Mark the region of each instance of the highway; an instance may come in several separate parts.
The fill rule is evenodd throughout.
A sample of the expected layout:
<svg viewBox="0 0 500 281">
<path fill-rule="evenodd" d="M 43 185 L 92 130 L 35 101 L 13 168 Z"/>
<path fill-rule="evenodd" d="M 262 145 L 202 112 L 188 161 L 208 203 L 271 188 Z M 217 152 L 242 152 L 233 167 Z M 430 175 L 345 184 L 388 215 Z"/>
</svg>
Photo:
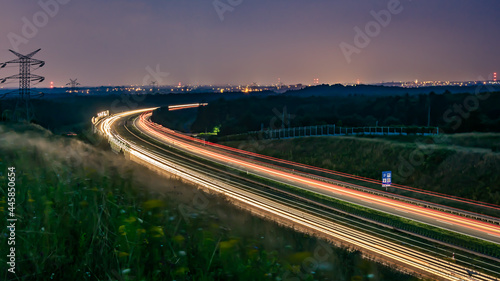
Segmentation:
<svg viewBox="0 0 500 281">
<path fill-rule="evenodd" d="M 455 264 L 376 237 L 333 222 L 320 216 L 305 212 L 284 203 L 284 200 L 274 199 L 239 188 L 234 184 L 228 184 L 218 180 L 214 176 L 195 169 L 177 164 L 167 157 L 161 151 L 146 140 L 139 137 L 129 135 L 125 138 L 116 132 L 116 125 L 121 125 L 128 116 L 150 111 L 152 109 L 146 109 L 123 113 L 108 117 L 98 124 L 99 130 L 113 143 L 119 146 L 133 157 L 211 189 L 223 193 L 227 196 L 253 206 L 273 215 L 296 223 L 325 234 L 335 239 L 346 242 L 376 254 L 445 280 L 469 280 L 465 269 Z M 415 206 L 386 198 L 382 198 L 357 191 L 344 188 L 266 167 L 203 149 L 203 145 L 194 145 L 153 129 L 147 125 L 145 115 L 136 122 L 137 128 L 151 136 L 178 149 L 216 162 L 223 163 L 242 170 L 277 181 L 319 192 L 347 201 L 399 215 L 401 213 L 408 217 L 416 217 L 423 221 L 442 222 L 445 227 L 458 232 L 469 233 L 477 237 L 483 236 L 488 240 L 497 242 L 500 234 L 498 226 L 428 209 Z M 492 277 L 482 274 L 474 276 L 474 280 L 497 280 Z"/>
<path fill-rule="evenodd" d="M 262 165 L 256 164 L 252 161 L 246 161 L 241 158 L 215 152 L 204 147 L 202 143 L 197 145 L 190 142 L 174 134 L 167 131 L 160 131 L 153 127 L 151 123 L 146 122 L 150 113 L 142 115 L 136 122 L 137 128 L 151 137 L 175 147 L 188 153 L 262 177 L 319 193 L 369 208 L 417 221 L 452 231 L 496 243 L 500 243 L 500 226 L 439 211 L 421 207 L 399 201 L 354 190 L 287 172 Z"/>
<path fill-rule="evenodd" d="M 155 131 L 163 132 L 172 137 L 190 142 L 192 144 L 203 145 L 204 149 L 245 160 L 261 165 L 319 180 L 332 183 L 346 187 L 411 203 L 417 205 L 444 211 L 500 225 L 500 206 L 492 204 L 435 192 L 419 189 L 394 183 L 390 187 L 404 192 L 411 193 L 412 197 L 406 196 L 391 192 L 385 192 L 378 189 L 374 189 L 373 186 L 380 186 L 382 181 L 348 174 L 285 160 L 267 156 L 222 145 L 205 141 L 206 140 L 191 137 L 185 134 L 179 133 L 152 122 L 148 118 L 149 114 L 144 113 L 140 121 Z M 418 197 L 423 197 L 435 199 L 441 201 L 445 201 L 452 206 L 434 203 L 415 198 L 415 194 Z M 191 108 L 191 105 L 185 105 L 185 107 L 178 105 L 175 109 Z M 346 182 L 338 179 L 334 179 L 335 177 L 352 181 Z M 359 185 L 351 182 L 362 182 L 366 185 Z M 470 210 L 479 210 L 483 213 L 479 214 Z M 450 207 L 460 205 L 461 209 L 457 207 Z"/>
<path fill-rule="evenodd" d="M 482 220 L 500 225 L 500 206 L 492 204 L 440 193 L 392 183 L 390 192 L 385 191 L 381 188 L 382 182 L 377 180 L 312 166 L 272 157 L 206 141 L 204 139 L 194 138 L 182 133 L 179 133 L 152 122 L 146 118 L 144 121 L 150 127 L 156 130 L 165 132 L 169 134 L 183 139 L 195 144 L 203 144 L 206 148 L 220 153 L 229 154 L 235 157 L 244 157 L 245 160 L 287 171 L 287 172 L 334 183 L 366 192 L 397 199 L 401 201 L 407 201 L 428 207 Z M 435 201 L 443 203 L 442 204 L 426 201 L 422 198 Z M 258 141 L 254 141 L 255 145 L 259 145 Z M 473 212 L 473 210 L 481 211 L 481 213 Z M 404 196 L 404 194 L 411 195 L 411 197 Z M 447 205 L 442 205 L 445 201 Z"/>
</svg>

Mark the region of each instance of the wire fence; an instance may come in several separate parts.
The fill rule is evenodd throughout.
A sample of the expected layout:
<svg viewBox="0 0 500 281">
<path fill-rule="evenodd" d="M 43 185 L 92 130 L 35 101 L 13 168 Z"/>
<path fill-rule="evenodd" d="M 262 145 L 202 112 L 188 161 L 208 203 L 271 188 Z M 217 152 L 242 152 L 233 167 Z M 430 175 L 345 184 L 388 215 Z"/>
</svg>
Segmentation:
<svg viewBox="0 0 500 281">
<path fill-rule="evenodd" d="M 275 129 L 271 129 L 249 132 L 248 134 L 253 135 L 257 134 L 264 139 L 281 139 L 316 136 L 334 136 L 357 135 L 422 135 L 426 136 L 439 134 L 439 128 L 435 127 L 345 127 L 333 125 L 319 125 L 315 126 L 311 126 Z"/>
</svg>

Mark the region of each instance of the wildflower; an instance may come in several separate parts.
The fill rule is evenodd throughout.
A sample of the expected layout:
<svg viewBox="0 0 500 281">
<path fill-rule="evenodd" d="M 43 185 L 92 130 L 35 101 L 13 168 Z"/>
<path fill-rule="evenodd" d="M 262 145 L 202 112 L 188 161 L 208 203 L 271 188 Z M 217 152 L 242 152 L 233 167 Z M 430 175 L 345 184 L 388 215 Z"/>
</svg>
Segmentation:
<svg viewBox="0 0 500 281">
<path fill-rule="evenodd" d="M 164 206 L 164 202 L 160 200 L 151 200 L 144 202 L 144 208 L 148 210 L 151 209 L 155 208 L 162 207 Z"/>
<path fill-rule="evenodd" d="M 121 225 L 118 230 L 121 235 L 126 235 L 125 226 L 126 225 Z"/>
<path fill-rule="evenodd" d="M 132 223 L 136 221 L 136 218 L 132 216 L 130 216 L 130 217 L 124 220 L 124 221 L 128 223 Z"/>
<path fill-rule="evenodd" d="M 164 235 L 163 229 L 162 228 L 157 226 L 153 226 L 153 228 L 152 226 L 150 230 L 151 232 L 153 237 L 163 237 Z"/>
<path fill-rule="evenodd" d="M 185 239 L 182 235 L 177 235 L 173 237 L 173 240 L 178 243 L 182 243 Z"/>
<path fill-rule="evenodd" d="M 31 194 L 31 190 L 28 190 L 28 198 L 29 196 L 28 202 L 31 203 L 35 202 L 34 198 L 33 200 Z"/>
<path fill-rule="evenodd" d="M 119 252 L 118 255 L 120 257 L 126 257 L 130 255 L 126 252 Z"/>
</svg>

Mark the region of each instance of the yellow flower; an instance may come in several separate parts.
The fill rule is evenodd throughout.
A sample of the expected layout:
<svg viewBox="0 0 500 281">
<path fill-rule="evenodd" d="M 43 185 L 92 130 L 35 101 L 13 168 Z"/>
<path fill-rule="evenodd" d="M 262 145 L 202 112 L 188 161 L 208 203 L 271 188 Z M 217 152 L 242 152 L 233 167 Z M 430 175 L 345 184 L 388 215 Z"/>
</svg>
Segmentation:
<svg viewBox="0 0 500 281">
<path fill-rule="evenodd" d="M 142 234 L 146 233 L 146 230 L 144 229 L 137 229 L 136 233 L 137 231 L 137 234 L 141 235 L 139 234 Z"/>
<path fill-rule="evenodd" d="M 131 216 L 131 217 L 128 218 L 124 220 L 124 221 L 128 223 L 132 223 L 136 221 L 136 218 Z"/>
<path fill-rule="evenodd" d="M 126 252 L 119 252 L 118 255 L 120 257 L 126 257 L 130 255 Z"/>
<path fill-rule="evenodd" d="M 118 228 L 120 229 L 118 230 L 121 235 L 126 235 L 125 226 L 126 225 L 122 225 Z"/>
<path fill-rule="evenodd" d="M 232 248 L 236 245 L 237 245 L 238 240 L 234 239 L 232 239 L 228 241 L 222 241 L 219 243 L 219 247 L 221 251 L 223 251 L 228 250 Z"/>
<path fill-rule="evenodd" d="M 150 232 L 154 234 L 151 235 L 154 237 L 163 237 L 164 235 L 163 229 L 162 228 L 157 226 L 154 226 L 150 228 Z"/>
<path fill-rule="evenodd" d="M 32 199 L 31 194 L 31 190 L 28 190 L 28 198 L 29 196 L 28 202 L 31 203 L 36 202 L 34 201 L 36 200 Z"/>
<path fill-rule="evenodd" d="M 176 235 L 178 236 L 174 236 L 173 239 L 174 241 L 180 244 L 180 243 L 184 242 L 185 238 L 181 235 Z"/>
<path fill-rule="evenodd" d="M 189 269 L 186 267 L 179 267 L 181 268 L 177 269 L 175 273 L 179 275 L 182 275 L 187 273 L 188 271 L 189 273 Z"/>
<path fill-rule="evenodd" d="M 164 206 L 164 202 L 160 200 L 150 200 L 145 202 L 144 203 L 144 208 L 147 210 L 159 207 L 163 207 Z"/>
</svg>

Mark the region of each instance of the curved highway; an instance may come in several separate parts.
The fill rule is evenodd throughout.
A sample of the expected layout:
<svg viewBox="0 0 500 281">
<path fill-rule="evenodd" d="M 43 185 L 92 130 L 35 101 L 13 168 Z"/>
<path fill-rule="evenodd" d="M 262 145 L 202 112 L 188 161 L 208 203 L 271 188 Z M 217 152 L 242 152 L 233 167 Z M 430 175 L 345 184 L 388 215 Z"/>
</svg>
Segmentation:
<svg viewBox="0 0 500 281">
<path fill-rule="evenodd" d="M 124 138 L 115 131 L 115 125 L 124 123 L 125 118 L 153 110 L 146 109 L 121 113 L 107 118 L 98 123 L 98 129 L 109 139 L 112 144 L 121 148 L 134 157 L 159 168 L 178 175 L 191 181 L 260 209 L 268 213 L 307 227 L 336 239 L 346 242 L 414 269 L 440 279 L 451 280 L 469 280 L 469 271 L 453 263 L 417 251 L 335 223 L 331 221 L 297 209 L 276 200 L 238 188 L 232 185 L 218 181 L 211 176 L 191 168 L 172 163 L 167 157 L 163 156 L 161 151 L 147 146 L 147 141 L 137 136 L 133 140 Z M 151 137 L 188 153 L 277 181 L 329 195 L 336 198 L 401 216 L 407 217 L 435 225 L 440 225 L 448 229 L 496 242 L 500 242 L 500 230 L 498 226 L 416 206 L 409 204 L 348 189 L 262 166 L 236 158 L 225 155 L 221 155 L 209 150 L 203 149 L 203 145 L 194 145 L 161 131 L 154 129 L 145 122 L 147 116 L 143 116 L 136 121 L 137 128 Z M 495 278 L 482 274 L 473 274 L 473 280 L 496 280 Z"/>
<path fill-rule="evenodd" d="M 384 197 L 378 196 L 313 179 L 266 166 L 257 164 L 253 161 L 246 161 L 241 158 L 215 152 L 204 147 L 202 143 L 194 144 L 178 136 L 172 130 L 160 130 L 148 120 L 150 113 L 146 113 L 136 120 L 136 126 L 140 131 L 157 140 L 170 145 L 178 149 L 205 159 L 225 165 L 272 180 L 326 195 L 369 208 L 417 221 L 434 226 L 481 239 L 500 244 L 500 226 L 460 216 L 410 204 Z"/>
</svg>

